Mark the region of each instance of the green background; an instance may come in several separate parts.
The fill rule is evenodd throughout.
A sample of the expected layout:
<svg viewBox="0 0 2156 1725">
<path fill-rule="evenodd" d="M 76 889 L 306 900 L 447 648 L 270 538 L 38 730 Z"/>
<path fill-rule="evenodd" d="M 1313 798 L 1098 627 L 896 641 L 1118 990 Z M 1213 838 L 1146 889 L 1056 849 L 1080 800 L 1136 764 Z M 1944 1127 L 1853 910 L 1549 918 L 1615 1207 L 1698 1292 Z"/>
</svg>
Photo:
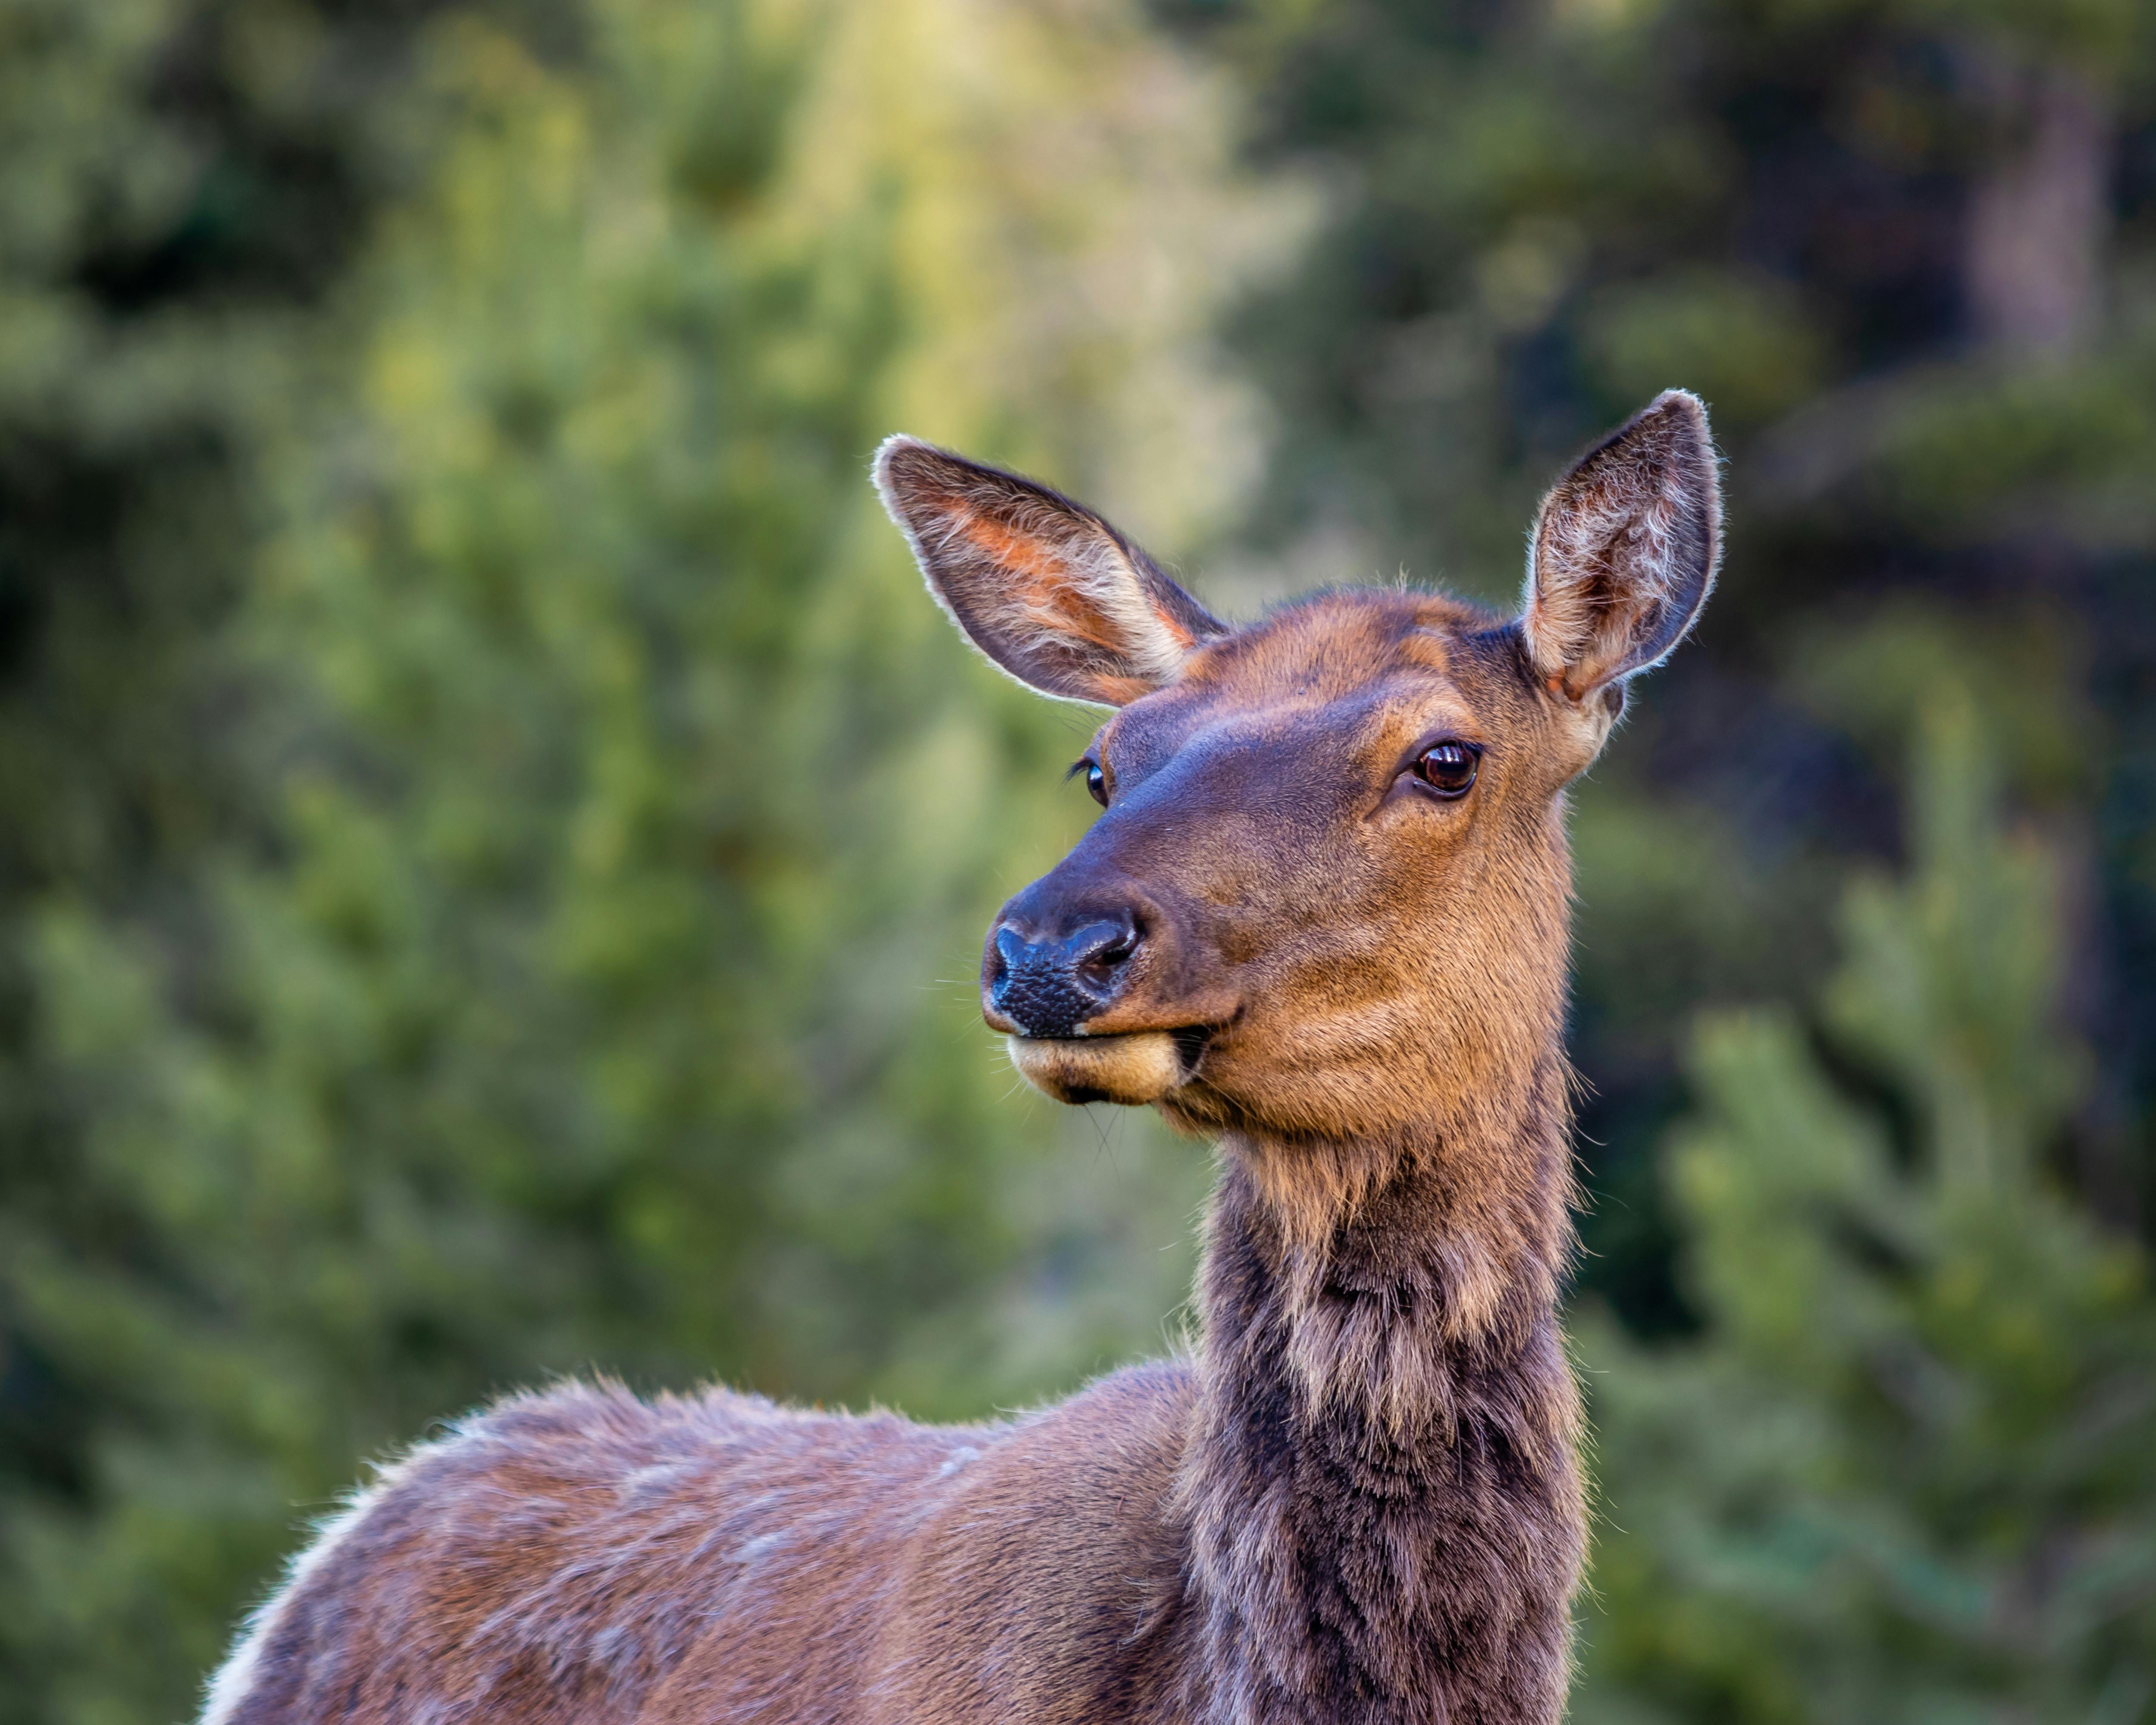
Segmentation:
<svg viewBox="0 0 2156 1725">
<path fill-rule="evenodd" d="M 362 1466 L 499 1389 L 582 1370 L 965 1418 L 1024 1404 L 1180 1337 L 1207 1156 L 1146 1119 L 1032 1097 L 978 1024 L 970 980 L 988 914 L 1081 831 L 1091 804 L 1060 777 L 1091 723 L 996 679 L 929 606 L 864 480 L 876 439 L 901 428 L 1034 470 L 1106 508 L 1231 616 L 1318 583 L 1409 577 L 1504 602 L 1537 490 L 1584 440 L 1668 384 L 1706 395 L 1728 462 L 1731 547 L 1722 590 L 1576 797 L 1585 1240 L 1572 1319 L 1596 1426 L 1598 1538 L 1574 1715 L 1584 1721 L 2146 1722 L 2156 1710 L 2156 7 L 2138 0 L 0 0 L 0 1725 L 158 1725 L 185 1717 L 237 1619 Z"/>
</svg>

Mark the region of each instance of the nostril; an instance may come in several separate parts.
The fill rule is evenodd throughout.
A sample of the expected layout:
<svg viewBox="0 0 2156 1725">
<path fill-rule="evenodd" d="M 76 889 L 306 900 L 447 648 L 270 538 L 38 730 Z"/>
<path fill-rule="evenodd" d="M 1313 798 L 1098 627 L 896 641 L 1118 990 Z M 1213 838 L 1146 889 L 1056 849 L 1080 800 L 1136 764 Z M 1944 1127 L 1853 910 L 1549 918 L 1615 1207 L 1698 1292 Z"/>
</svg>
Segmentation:
<svg viewBox="0 0 2156 1725">
<path fill-rule="evenodd" d="M 1065 962 L 1090 984 L 1102 986 L 1112 979 L 1115 970 L 1134 956 L 1142 938 L 1133 921 L 1127 916 L 1088 924 L 1075 932 L 1065 943 Z"/>
</svg>

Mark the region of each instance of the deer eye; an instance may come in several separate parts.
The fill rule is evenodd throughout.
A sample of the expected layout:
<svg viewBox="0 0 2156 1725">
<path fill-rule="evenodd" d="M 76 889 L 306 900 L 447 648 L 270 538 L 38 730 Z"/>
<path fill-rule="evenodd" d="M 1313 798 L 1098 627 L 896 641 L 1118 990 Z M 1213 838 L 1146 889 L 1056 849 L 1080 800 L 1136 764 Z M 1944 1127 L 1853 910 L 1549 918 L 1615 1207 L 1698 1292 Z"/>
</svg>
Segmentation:
<svg viewBox="0 0 2156 1725">
<path fill-rule="evenodd" d="M 1105 773 L 1101 765 L 1096 762 L 1089 759 L 1081 763 L 1083 768 L 1087 789 L 1096 802 L 1104 808 L 1107 806 L 1109 799 Z"/>
<path fill-rule="evenodd" d="M 1463 796 L 1475 783 L 1481 752 L 1471 744 L 1449 739 L 1432 746 L 1417 759 L 1412 769 L 1415 776 L 1440 796 L 1449 799 Z"/>
</svg>

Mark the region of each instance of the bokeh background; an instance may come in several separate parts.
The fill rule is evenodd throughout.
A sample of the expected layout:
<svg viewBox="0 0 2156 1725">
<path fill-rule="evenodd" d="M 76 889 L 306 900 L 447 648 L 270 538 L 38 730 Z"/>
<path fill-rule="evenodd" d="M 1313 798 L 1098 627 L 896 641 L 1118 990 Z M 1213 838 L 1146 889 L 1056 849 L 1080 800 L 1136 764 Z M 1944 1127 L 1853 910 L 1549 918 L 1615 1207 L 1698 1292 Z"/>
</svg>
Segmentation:
<svg viewBox="0 0 2156 1725">
<path fill-rule="evenodd" d="M 993 906 L 1061 853 L 1091 809 L 1060 776 L 1091 725 L 990 675 L 927 603 L 864 479 L 875 441 L 899 427 L 1040 473 L 1104 506 L 1231 615 L 1318 582 L 1407 578 L 1504 600 L 1537 490 L 1583 441 L 1667 384 L 1707 396 L 1728 460 L 1732 534 L 1722 590 L 1577 798 L 1586 1245 L 1572 1316 L 1598 1431 L 1595 1585 L 1582 1606 L 1582 1722 L 2073 1722 L 2156 1715 L 2156 3 L 2090 0 L 0 0 L 0 1725 L 171 1725 L 304 1526 L 374 1457 L 498 1389 L 581 1369 L 974 1418 L 1177 1340 L 1208 1158 L 1141 1117 L 1058 1110 L 1023 1091 L 978 1024 L 969 978 Z"/>
</svg>

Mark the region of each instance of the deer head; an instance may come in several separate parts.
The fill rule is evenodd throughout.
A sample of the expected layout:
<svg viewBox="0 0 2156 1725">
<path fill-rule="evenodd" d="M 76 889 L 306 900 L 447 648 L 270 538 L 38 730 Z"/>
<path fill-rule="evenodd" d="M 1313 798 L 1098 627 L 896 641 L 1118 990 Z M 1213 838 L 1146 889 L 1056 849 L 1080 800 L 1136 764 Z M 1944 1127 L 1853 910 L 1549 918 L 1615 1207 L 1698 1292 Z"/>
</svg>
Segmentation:
<svg viewBox="0 0 2156 1725">
<path fill-rule="evenodd" d="M 1238 629 L 1217 619 L 1101 516 L 1042 486 L 901 436 L 882 447 L 875 480 L 938 602 L 993 664 L 1044 695 L 1114 709 L 1077 766 L 1104 813 L 1061 864 L 1009 901 L 989 932 L 982 972 L 983 1009 L 1029 1081 L 1060 1101 L 1153 1104 L 1185 1127 L 1342 1137 L 1474 1109 L 1479 1093 L 1554 1041 L 1563 1022 L 1569 874 L 1562 814 L 1563 788 L 1594 759 L 1623 710 L 1628 679 L 1662 660 L 1689 629 L 1714 579 L 1720 539 L 1717 467 L 1701 403 L 1671 391 L 1586 454 L 1546 496 L 1532 527 L 1523 613 L 1509 621 L 1440 595 L 1383 589 L 1323 591 Z"/>
</svg>

